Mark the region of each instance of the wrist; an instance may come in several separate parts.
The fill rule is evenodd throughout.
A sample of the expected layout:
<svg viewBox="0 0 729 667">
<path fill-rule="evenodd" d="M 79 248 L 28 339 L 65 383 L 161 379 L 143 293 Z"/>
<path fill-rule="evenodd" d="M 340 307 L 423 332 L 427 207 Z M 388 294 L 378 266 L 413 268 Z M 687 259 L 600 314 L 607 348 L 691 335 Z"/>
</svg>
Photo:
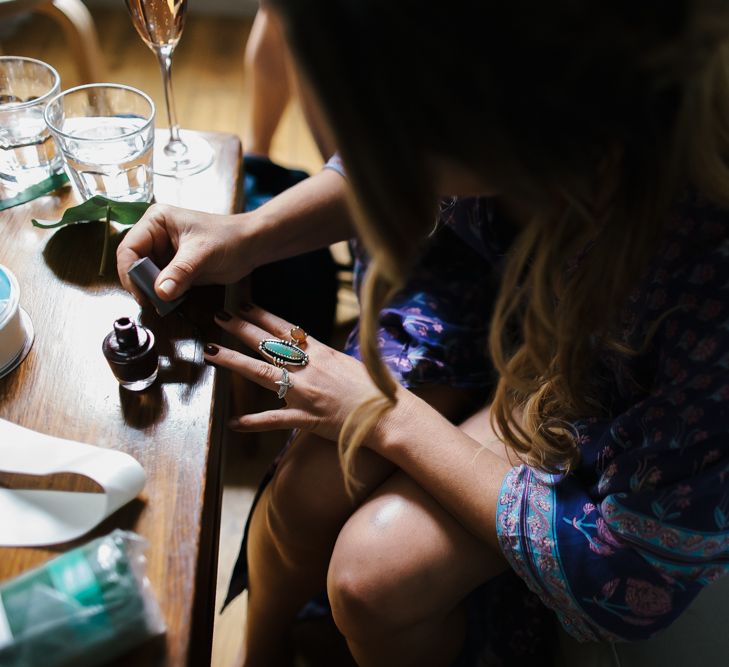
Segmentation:
<svg viewBox="0 0 729 667">
<path fill-rule="evenodd" d="M 421 406 L 429 407 L 414 394 L 403 387 L 398 387 L 396 397 L 397 401 L 393 407 L 383 414 L 366 440 L 368 447 L 380 455 L 394 462 L 398 460 L 404 446 L 416 433 L 418 426 L 418 421 L 423 418 Z"/>
<path fill-rule="evenodd" d="M 236 215 L 234 222 L 235 236 L 237 241 L 236 245 L 241 259 L 241 268 L 244 269 L 243 276 L 247 275 L 255 269 L 272 261 L 269 250 L 271 244 L 266 237 L 270 236 L 265 215 L 257 210 Z"/>
</svg>

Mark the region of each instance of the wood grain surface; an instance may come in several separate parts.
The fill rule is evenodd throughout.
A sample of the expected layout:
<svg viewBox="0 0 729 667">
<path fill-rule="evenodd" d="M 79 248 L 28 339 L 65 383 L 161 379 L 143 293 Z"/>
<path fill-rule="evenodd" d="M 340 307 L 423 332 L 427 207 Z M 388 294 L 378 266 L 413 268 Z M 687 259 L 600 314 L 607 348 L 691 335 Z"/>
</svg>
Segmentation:
<svg viewBox="0 0 729 667">
<path fill-rule="evenodd" d="M 139 460 L 148 475 L 143 493 L 78 542 L 45 549 L 0 549 L 0 580 L 7 579 L 83 542 L 117 528 L 133 530 L 148 539 L 148 574 L 169 628 L 165 639 L 142 648 L 118 664 L 209 665 L 220 503 L 220 443 L 227 391 L 211 368 L 203 364 L 202 345 L 216 338 L 211 314 L 224 299 L 221 288 L 197 288 L 184 306 L 185 318 L 174 313 L 164 318 L 143 311 L 140 319 L 155 332 L 161 365 L 158 381 L 145 392 L 135 393 L 120 389 L 101 352 L 101 343 L 117 317 L 139 315 L 139 306 L 120 288 L 113 260 L 102 278 L 97 276 L 104 230 L 101 223 L 82 224 L 56 230 L 43 230 L 31 226 L 31 217 L 54 219 L 76 200 L 69 188 L 0 213 L 0 263 L 14 271 L 21 287 L 21 306 L 31 315 L 36 337 L 29 355 L 19 368 L 0 381 L 0 417 L 41 432 L 127 452 Z M 179 181 L 163 177 L 155 180 L 156 200 L 222 214 L 239 210 L 241 205 L 241 146 L 234 135 L 204 134 L 216 148 L 216 161 L 209 170 Z M 48 481 L 55 488 L 88 488 L 88 481 L 65 477 Z M 38 479 L 0 477 L 1 485 L 38 485 Z"/>
</svg>

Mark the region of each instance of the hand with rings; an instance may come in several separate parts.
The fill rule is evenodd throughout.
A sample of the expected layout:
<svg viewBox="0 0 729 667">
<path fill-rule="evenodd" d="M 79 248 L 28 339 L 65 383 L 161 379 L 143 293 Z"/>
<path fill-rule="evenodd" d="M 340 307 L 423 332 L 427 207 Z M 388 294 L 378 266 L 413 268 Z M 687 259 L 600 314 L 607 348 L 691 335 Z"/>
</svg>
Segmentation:
<svg viewBox="0 0 729 667">
<path fill-rule="evenodd" d="M 236 316 L 226 311 L 215 313 L 216 324 L 265 358 L 259 359 L 213 344 L 205 345 L 205 359 L 207 363 L 227 369 L 277 393 L 278 397 L 285 400 L 285 408 L 238 416 L 229 421 L 229 427 L 241 431 L 259 431 L 298 428 L 310 431 L 336 442 L 345 419 L 362 401 L 378 393 L 363 364 L 359 361 L 333 349 L 308 336 L 302 329 L 256 306 L 245 304 Z"/>
</svg>

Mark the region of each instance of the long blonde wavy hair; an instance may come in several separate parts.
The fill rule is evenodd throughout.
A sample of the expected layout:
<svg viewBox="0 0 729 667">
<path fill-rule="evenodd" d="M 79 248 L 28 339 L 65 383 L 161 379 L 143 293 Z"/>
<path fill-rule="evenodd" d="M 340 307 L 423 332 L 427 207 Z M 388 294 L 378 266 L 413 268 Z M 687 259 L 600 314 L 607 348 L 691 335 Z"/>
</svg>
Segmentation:
<svg viewBox="0 0 729 667">
<path fill-rule="evenodd" d="M 635 353 L 620 343 L 615 322 L 621 305 L 653 253 L 671 205 L 682 191 L 692 187 L 721 205 L 729 206 L 729 3 L 725 0 L 619 0 L 608 3 L 527 0 L 433 3 L 410 0 L 274 0 L 305 79 L 311 85 L 336 138 L 352 185 L 357 229 L 373 259 L 362 288 L 361 337 L 362 358 L 381 394 L 368 400 L 348 418 L 340 437 L 340 453 L 348 485 L 353 484 L 354 455 L 370 429 L 395 402 L 396 385 L 378 355 L 376 332 L 380 308 L 406 278 L 433 226 L 439 194 L 435 158 L 447 158 L 512 200 L 527 204 L 533 215 L 522 221 L 517 239 L 510 250 L 491 324 L 490 354 L 499 376 L 491 412 L 495 429 L 524 462 L 547 471 L 569 471 L 580 457 L 572 424 L 577 418 L 605 413 L 594 371 L 598 351 L 609 348 L 627 355 Z"/>
</svg>

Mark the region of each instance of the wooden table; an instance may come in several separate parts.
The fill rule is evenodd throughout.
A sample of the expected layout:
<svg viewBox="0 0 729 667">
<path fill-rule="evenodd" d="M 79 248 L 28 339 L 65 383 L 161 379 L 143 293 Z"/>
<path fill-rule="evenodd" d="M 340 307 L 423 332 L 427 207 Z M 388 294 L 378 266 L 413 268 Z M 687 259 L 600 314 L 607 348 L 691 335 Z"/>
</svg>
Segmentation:
<svg viewBox="0 0 729 667">
<path fill-rule="evenodd" d="M 44 549 L 0 549 L 0 581 L 16 575 L 90 539 L 119 527 L 136 531 L 148 540 L 148 573 L 168 627 L 165 640 L 147 644 L 118 664 L 183 665 L 209 665 L 213 623 L 220 501 L 220 447 L 227 391 L 202 359 L 202 344 L 217 336 L 212 325 L 212 311 L 222 303 L 222 289 L 206 288 L 193 295 L 187 307 L 188 322 L 173 314 L 161 319 L 152 313 L 143 319 L 155 333 L 162 362 L 159 380 L 146 392 L 134 393 L 120 389 L 101 352 L 101 342 L 117 317 L 138 315 L 139 307 L 120 286 L 113 259 L 104 278 L 97 277 L 104 228 L 101 223 L 83 224 L 57 230 L 42 230 L 31 226 L 31 218 L 57 219 L 65 208 L 76 203 L 70 188 L 0 213 L 0 261 L 15 273 L 21 287 L 21 305 L 30 315 L 37 335 L 30 354 L 18 369 L 0 381 L 0 417 L 41 432 L 127 452 L 143 465 L 148 481 L 140 497 L 107 519 L 101 526 L 77 542 Z M 224 134 L 204 134 L 216 149 L 216 161 L 209 170 L 182 180 L 155 178 L 155 197 L 159 201 L 217 213 L 235 212 L 241 208 L 241 145 L 236 136 Z M 88 490 L 89 480 L 51 480 L 57 487 Z"/>
</svg>

